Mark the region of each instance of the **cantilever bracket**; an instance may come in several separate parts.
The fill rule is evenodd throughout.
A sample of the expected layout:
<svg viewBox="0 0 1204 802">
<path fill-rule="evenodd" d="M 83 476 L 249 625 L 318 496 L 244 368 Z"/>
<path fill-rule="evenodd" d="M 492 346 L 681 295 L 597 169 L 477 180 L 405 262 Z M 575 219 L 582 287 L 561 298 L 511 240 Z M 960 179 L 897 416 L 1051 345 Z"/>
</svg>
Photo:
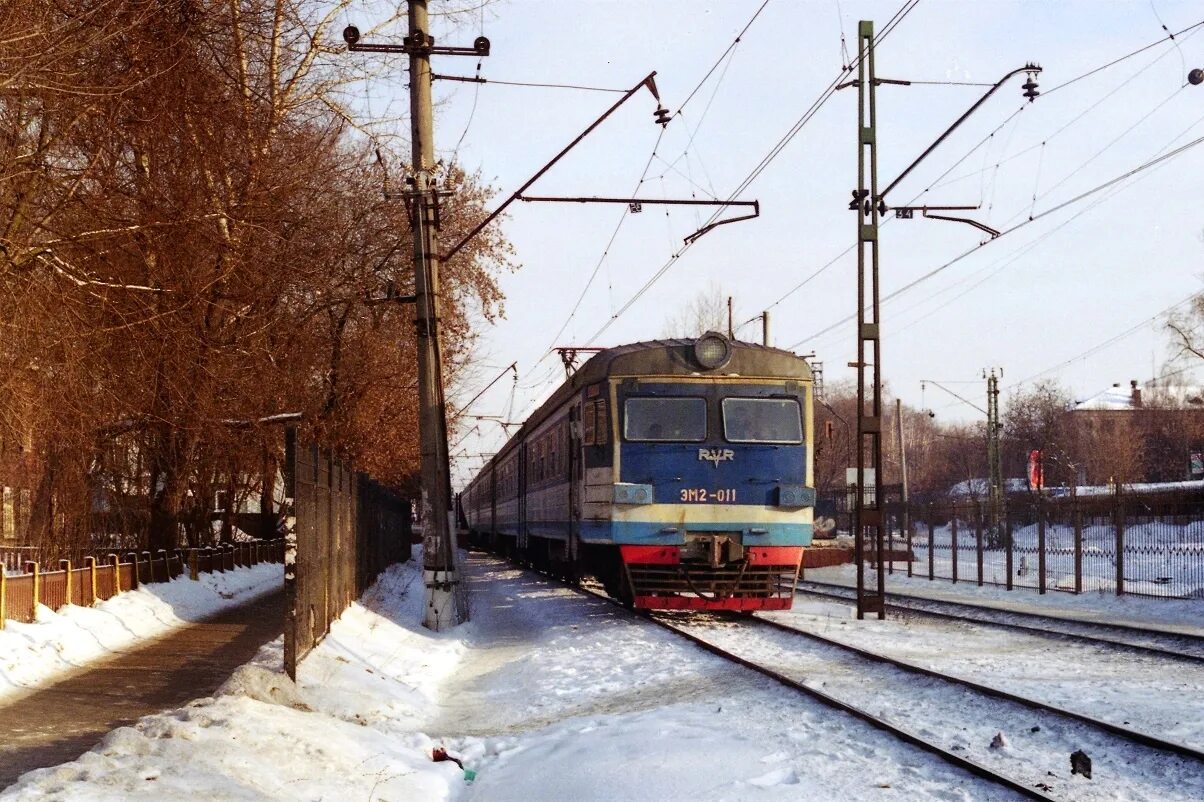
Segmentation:
<svg viewBox="0 0 1204 802">
<path fill-rule="evenodd" d="M 752 205 L 753 209 L 753 213 L 717 221 L 706 225 L 684 239 L 686 245 L 691 244 L 712 230 L 722 225 L 753 219 L 759 217 L 759 201 L 753 201 L 749 202 L 732 202 L 724 204 L 726 206 L 734 206 L 739 205 L 743 206 Z"/>
<path fill-rule="evenodd" d="M 927 211 L 925 211 L 923 216 L 927 218 L 964 223 L 972 226 L 990 235 L 992 240 L 1000 236 L 1001 232 L 983 223 L 967 218 L 943 215 L 932 214 Z"/>
</svg>

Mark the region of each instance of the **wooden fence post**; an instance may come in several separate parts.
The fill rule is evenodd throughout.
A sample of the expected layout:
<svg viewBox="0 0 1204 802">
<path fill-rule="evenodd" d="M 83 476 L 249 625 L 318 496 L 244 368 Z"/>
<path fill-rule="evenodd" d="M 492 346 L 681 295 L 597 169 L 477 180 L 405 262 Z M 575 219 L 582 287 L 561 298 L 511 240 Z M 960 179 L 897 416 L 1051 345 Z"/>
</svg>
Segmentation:
<svg viewBox="0 0 1204 802">
<path fill-rule="evenodd" d="M 33 604 L 35 619 L 36 617 L 36 609 L 40 602 L 41 594 L 41 581 L 39 563 L 35 561 L 28 561 L 26 564 L 26 572 L 32 574 L 33 578 L 32 582 L 33 586 Z"/>
<path fill-rule="evenodd" d="M 96 559 L 93 555 L 85 557 L 85 566 L 89 571 L 90 587 L 89 606 L 94 606 L 97 600 L 98 580 L 97 581 Z"/>
<path fill-rule="evenodd" d="M 59 560 L 59 569 L 65 572 L 65 586 L 66 604 L 73 604 L 73 597 L 72 566 L 71 561 L 67 559 Z"/>
<path fill-rule="evenodd" d="M 142 582 L 140 574 L 137 556 L 137 552 L 128 552 L 127 557 L 131 565 L 131 590 L 138 588 Z"/>
<path fill-rule="evenodd" d="M 122 592 L 120 572 L 120 563 L 119 556 L 113 552 L 108 555 L 113 573 L 113 580 L 114 596 Z"/>
</svg>

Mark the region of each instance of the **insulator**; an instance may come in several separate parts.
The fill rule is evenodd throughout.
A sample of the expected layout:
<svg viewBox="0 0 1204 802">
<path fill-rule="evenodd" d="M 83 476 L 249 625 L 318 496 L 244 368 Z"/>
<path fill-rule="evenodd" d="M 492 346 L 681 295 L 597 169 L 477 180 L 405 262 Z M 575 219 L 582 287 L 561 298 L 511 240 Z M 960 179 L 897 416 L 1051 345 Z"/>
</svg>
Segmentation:
<svg viewBox="0 0 1204 802">
<path fill-rule="evenodd" d="M 1204 82 L 1204 69 L 1198 68 L 1191 70 L 1188 76 L 1188 82 L 1193 85 L 1199 85 Z"/>
<path fill-rule="evenodd" d="M 1030 73 L 1026 82 L 1023 86 L 1024 90 L 1023 96 L 1031 102 L 1039 95 L 1038 88 L 1038 84 L 1035 79 L 1035 75 Z"/>
<path fill-rule="evenodd" d="M 658 106 L 654 113 L 654 120 L 655 124 L 658 124 L 666 128 L 670 120 L 670 113 L 668 109 Z"/>
</svg>

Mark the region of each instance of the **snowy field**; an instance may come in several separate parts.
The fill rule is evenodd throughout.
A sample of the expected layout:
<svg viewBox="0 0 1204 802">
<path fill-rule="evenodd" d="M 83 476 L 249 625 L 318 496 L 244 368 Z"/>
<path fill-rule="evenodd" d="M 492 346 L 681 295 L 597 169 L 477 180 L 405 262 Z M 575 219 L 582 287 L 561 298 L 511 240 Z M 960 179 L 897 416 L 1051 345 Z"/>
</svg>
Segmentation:
<svg viewBox="0 0 1204 802">
<path fill-rule="evenodd" d="M 67 606 L 56 612 L 45 606 L 38 606 L 36 623 L 6 622 L 0 633 L 0 704 L 118 652 L 230 606 L 243 603 L 280 587 L 284 578 L 281 564 L 261 564 L 247 568 L 201 574 L 198 582 L 182 576 L 168 583 L 146 584 L 89 607 Z"/>
<path fill-rule="evenodd" d="M 984 800 L 1012 798 L 1008 794 L 853 720 L 696 648 L 603 603 L 481 557 L 468 560 L 474 620 L 448 633 L 434 634 L 419 627 L 422 584 L 415 563 L 395 566 L 335 624 L 330 636 L 306 659 L 296 687 L 280 673 L 280 641 L 267 645 L 253 662 L 239 669 L 217 695 L 112 732 L 98 747 L 71 764 L 32 772 L 5 793 L 4 799 L 160 799 L 169 798 L 318 800 L 679 800 Z M 437 746 L 464 763 L 431 761 Z"/>
</svg>

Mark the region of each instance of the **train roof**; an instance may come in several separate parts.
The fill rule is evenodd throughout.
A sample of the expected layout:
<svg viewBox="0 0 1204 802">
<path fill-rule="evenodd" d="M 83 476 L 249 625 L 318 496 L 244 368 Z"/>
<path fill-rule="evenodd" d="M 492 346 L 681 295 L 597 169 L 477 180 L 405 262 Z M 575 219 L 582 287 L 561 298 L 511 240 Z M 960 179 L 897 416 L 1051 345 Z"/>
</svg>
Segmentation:
<svg viewBox="0 0 1204 802">
<path fill-rule="evenodd" d="M 728 340 L 732 350 L 730 360 L 717 370 L 704 370 L 694 358 L 695 339 L 666 339 L 632 343 L 602 350 L 592 356 L 539 407 L 486 465 L 491 464 L 583 387 L 614 376 L 649 375 L 781 377 L 788 380 L 807 381 L 812 379 L 811 367 L 804 358 L 790 351 L 738 340 Z"/>
</svg>

